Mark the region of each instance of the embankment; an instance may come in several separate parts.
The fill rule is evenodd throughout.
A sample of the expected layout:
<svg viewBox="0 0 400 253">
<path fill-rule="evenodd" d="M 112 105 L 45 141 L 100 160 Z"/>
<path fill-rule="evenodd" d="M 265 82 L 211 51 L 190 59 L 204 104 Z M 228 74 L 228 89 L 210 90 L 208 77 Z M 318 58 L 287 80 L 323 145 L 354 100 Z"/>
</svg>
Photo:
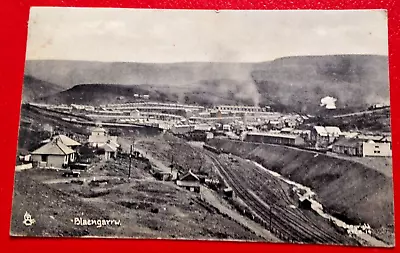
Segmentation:
<svg viewBox="0 0 400 253">
<path fill-rule="evenodd" d="M 238 156 L 255 161 L 291 180 L 312 188 L 317 195 L 319 201 L 329 213 L 347 222 L 356 224 L 364 222 L 368 223 L 374 228 L 379 228 L 383 227 L 393 229 L 394 217 L 392 179 L 383 174 L 358 163 L 311 152 L 283 146 L 263 144 L 250 143 L 228 140 L 215 139 L 210 140 L 208 144 Z"/>
</svg>

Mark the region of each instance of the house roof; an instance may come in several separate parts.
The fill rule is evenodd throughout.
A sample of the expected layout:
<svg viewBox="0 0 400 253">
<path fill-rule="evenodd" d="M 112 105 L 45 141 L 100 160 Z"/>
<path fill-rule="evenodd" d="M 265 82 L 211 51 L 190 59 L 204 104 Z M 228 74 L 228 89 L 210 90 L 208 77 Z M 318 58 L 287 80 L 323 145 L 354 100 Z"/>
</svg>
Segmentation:
<svg viewBox="0 0 400 253">
<path fill-rule="evenodd" d="M 323 136 L 332 135 L 340 135 L 342 133 L 340 129 L 341 128 L 339 128 L 335 126 L 325 126 L 327 127 L 321 126 L 314 126 L 314 128 L 318 134 L 319 135 Z"/>
<path fill-rule="evenodd" d="M 209 131 L 211 130 L 211 126 L 207 125 L 195 125 L 194 130 L 205 131 Z"/>
<path fill-rule="evenodd" d="M 178 186 L 191 187 L 197 187 L 195 186 L 199 187 L 200 185 L 197 181 L 193 182 L 189 181 L 185 181 L 177 180 L 176 183 Z"/>
<path fill-rule="evenodd" d="M 54 136 L 52 140 L 53 141 L 58 139 L 59 140 L 65 145 L 70 147 L 71 146 L 78 146 L 82 145 L 78 142 L 64 135 L 56 135 L 58 136 Z"/>
<path fill-rule="evenodd" d="M 368 140 L 379 141 L 384 139 L 385 138 L 381 135 L 367 135 L 361 134 L 356 137 L 356 138 L 364 140 Z"/>
<path fill-rule="evenodd" d="M 101 127 L 97 127 L 93 129 L 92 132 L 105 132 L 107 131 L 103 128 Z"/>
<path fill-rule="evenodd" d="M 354 132 L 342 132 L 345 137 L 348 138 L 354 138 L 360 133 Z"/>
<path fill-rule="evenodd" d="M 328 134 L 325 127 L 321 126 L 314 126 L 314 128 L 317 133 L 317 134 L 322 135 L 326 135 Z"/>
<path fill-rule="evenodd" d="M 340 128 L 333 126 L 326 126 L 325 129 L 328 134 L 341 134 L 341 132 Z"/>
<path fill-rule="evenodd" d="M 53 141 L 44 145 L 31 153 L 34 155 L 66 155 L 76 152 L 64 144 L 60 141 Z"/>
<path fill-rule="evenodd" d="M 194 177 L 198 182 L 200 180 L 198 176 L 194 174 L 190 169 L 186 174 L 182 176 L 180 180 L 183 181 L 184 181 L 184 179 L 190 176 Z"/>
<path fill-rule="evenodd" d="M 117 150 L 117 148 L 115 146 L 111 145 L 108 143 L 105 144 L 100 147 L 105 150 L 103 151 L 110 152 L 116 152 Z"/>
<path fill-rule="evenodd" d="M 287 134 L 276 132 L 277 133 L 273 132 L 250 132 L 246 134 L 250 136 L 258 136 L 275 137 L 291 139 L 301 138 L 300 136 L 292 134 Z"/>
<path fill-rule="evenodd" d="M 381 141 L 384 142 L 392 142 L 392 137 L 390 136 L 385 136 L 384 139 L 383 137 Z"/>
<path fill-rule="evenodd" d="M 294 128 L 284 127 L 286 128 L 282 128 L 281 131 L 282 132 L 290 132 L 294 131 Z"/>
</svg>

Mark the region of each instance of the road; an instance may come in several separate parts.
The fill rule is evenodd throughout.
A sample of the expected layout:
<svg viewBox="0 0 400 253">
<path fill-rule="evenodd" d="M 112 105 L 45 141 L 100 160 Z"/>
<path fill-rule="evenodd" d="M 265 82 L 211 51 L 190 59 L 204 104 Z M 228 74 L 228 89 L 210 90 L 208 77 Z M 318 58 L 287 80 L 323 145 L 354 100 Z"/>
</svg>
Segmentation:
<svg viewBox="0 0 400 253">
<path fill-rule="evenodd" d="M 276 189 L 263 188 L 263 196 L 258 195 L 252 190 L 262 187 L 264 183 L 267 179 L 267 175 L 261 171 L 257 171 L 257 178 L 250 178 L 245 171 L 236 171 L 230 166 L 223 165 L 219 160 L 219 156 L 207 150 L 203 151 L 210 157 L 215 167 L 224 177 L 229 184 L 234 190 L 236 194 L 251 210 L 255 215 L 259 217 L 261 223 L 265 225 L 271 231 L 284 241 L 307 243 L 336 244 L 358 245 L 357 241 L 345 235 L 340 233 L 325 221 L 320 220 L 317 215 L 313 215 L 298 208 L 290 208 L 289 205 L 285 206 L 276 204 L 273 204 L 273 199 L 286 199 L 288 204 L 293 202 L 283 189 L 279 190 L 280 185 L 279 181 L 272 186 Z"/>
</svg>

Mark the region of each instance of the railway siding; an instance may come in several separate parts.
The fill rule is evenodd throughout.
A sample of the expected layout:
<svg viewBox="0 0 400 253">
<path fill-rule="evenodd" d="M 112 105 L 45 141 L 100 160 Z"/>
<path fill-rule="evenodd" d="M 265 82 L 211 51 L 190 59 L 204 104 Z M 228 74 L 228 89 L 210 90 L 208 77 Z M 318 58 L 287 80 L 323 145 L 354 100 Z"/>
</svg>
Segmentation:
<svg viewBox="0 0 400 253">
<path fill-rule="evenodd" d="M 249 174 L 250 171 L 256 169 L 247 164 L 241 164 L 241 168 L 248 168 L 244 171 L 241 171 L 226 162 L 223 156 L 218 156 L 208 151 L 205 152 L 212 158 L 214 164 L 235 191 L 236 194 L 247 206 L 249 210 L 243 209 L 242 213 L 261 224 L 282 240 L 287 242 L 310 243 L 344 244 L 353 245 L 358 245 L 357 241 L 342 234 L 337 231 L 325 220 L 310 212 L 306 213 L 298 209 L 293 209 L 289 207 L 291 201 L 286 195 L 284 190 L 275 185 L 274 179 L 268 178 L 266 174 L 254 176 Z M 263 188 L 264 182 L 270 179 L 272 183 Z M 277 200 L 283 200 L 287 201 L 279 203 Z"/>
<path fill-rule="evenodd" d="M 376 229 L 384 227 L 390 229 L 389 233 L 395 232 L 390 230 L 393 226 L 393 197 L 392 180 L 383 174 L 357 163 L 323 155 L 316 156 L 313 152 L 299 150 L 286 147 L 273 145 L 236 142 L 229 140 L 211 140 L 208 144 L 219 148 L 223 148 L 225 152 L 229 152 L 246 159 L 254 160 L 269 169 L 277 172 L 283 176 L 311 188 L 317 193 L 319 202 L 323 204 L 326 210 L 330 213 L 343 219 L 348 223 L 358 224 L 365 222 L 371 225 L 372 228 Z M 388 242 L 390 245 L 394 242 Z"/>
</svg>

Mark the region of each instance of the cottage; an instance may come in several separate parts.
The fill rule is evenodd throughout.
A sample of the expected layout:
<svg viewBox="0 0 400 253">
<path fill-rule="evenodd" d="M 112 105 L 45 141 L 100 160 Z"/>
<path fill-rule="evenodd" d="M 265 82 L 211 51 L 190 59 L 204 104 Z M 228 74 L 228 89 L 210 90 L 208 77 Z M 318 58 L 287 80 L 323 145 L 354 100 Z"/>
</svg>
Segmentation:
<svg viewBox="0 0 400 253">
<path fill-rule="evenodd" d="M 32 161 L 39 163 L 39 167 L 53 167 L 60 168 L 68 166 L 68 164 L 75 161 L 76 157 L 76 152 L 64 144 L 58 139 L 56 139 L 44 145 L 31 153 Z"/>
<path fill-rule="evenodd" d="M 200 191 L 200 178 L 189 170 L 189 171 L 178 180 L 176 182 L 177 185 L 190 191 L 199 193 Z"/>
<path fill-rule="evenodd" d="M 337 140 L 343 135 L 341 131 L 338 127 L 330 126 L 325 126 L 327 127 L 321 126 L 314 126 L 311 130 L 310 136 L 310 140 L 312 145 L 315 145 L 316 148 L 325 148 Z"/>
<path fill-rule="evenodd" d="M 99 147 L 103 146 L 108 143 L 113 143 L 115 147 L 116 145 L 118 148 L 117 136 L 112 136 L 108 135 L 106 130 L 104 128 L 98 127 L 94 129 L 93 129 L 91 134 L 88 139 L 88 143 L 93 147 Z"/>
<path fill-rule="evenodd" d="M 109 160 L 112 158 L 114 158 L 114 160 L 117 156 L 117 147 L 114 146 L 108 143 L 99 148 L 99 149 L 104 151 L 104 160 L 108 161 Z"/>
</svg>

